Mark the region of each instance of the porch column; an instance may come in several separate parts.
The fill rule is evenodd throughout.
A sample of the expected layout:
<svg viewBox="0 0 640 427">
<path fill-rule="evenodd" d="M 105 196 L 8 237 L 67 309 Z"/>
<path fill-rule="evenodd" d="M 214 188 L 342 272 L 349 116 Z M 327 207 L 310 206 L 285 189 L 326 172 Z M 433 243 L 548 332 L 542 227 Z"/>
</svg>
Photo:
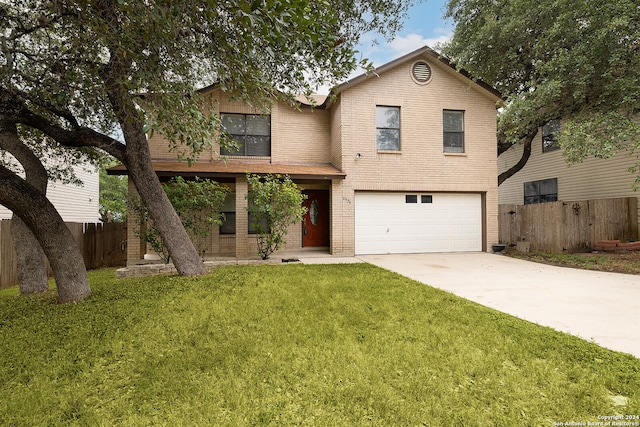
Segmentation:
<svg viewBox="0 0 640 427">
<path fill-rule="evenodd" d="M 248 183 L 246 177 L 237 177 L 235 186 L 236 198 L 236 257 L 242 259 L 247 258 L 249 254 L 248 241 L 248 214 L 247 210 L 248 202 L 246 197 L 248 193 Z"/>
<path fill-rule="evenodd" d="M 354 207 L 354 194 L 352 189 L 345 184 L 345 180 L 333 179 L 331 187 L 331 220 L 330 243 L 330 251 L 332 255 L 354 256 L 354 226 Z"/>
</svg>

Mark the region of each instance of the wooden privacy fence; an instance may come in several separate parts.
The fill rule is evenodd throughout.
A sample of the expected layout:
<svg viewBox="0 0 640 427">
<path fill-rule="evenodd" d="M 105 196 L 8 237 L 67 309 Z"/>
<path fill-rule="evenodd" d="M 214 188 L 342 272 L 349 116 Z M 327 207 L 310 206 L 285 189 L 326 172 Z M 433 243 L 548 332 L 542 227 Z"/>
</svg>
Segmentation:
<svg viewBox="0 0 640 427">
<path fill-rule="evenodd" d="M 499 205 L 499 242 L 509 245 L 516 245 L 520 242 L 528 242 L 531 251 L 556 253 L 569 252 L 584 252 L 591 251 L 598 240 L 618 240 L 625 241 L 638 239 L 638 224 L 637 197 L 605 199 L 573 202 L 554 202 L 526 205 Z"/>
<path fill-rule="evenodd" d="M 66 223 L 74 238 L 83 256 L 86 268 L 91 269 L 122 266 L 126 266 L 126 256 L 127 228 L 125 223 Z M 0 225 L 0 289 L 17 284 L 16 258 L 11 239 L 10 228 L 11 220 L 1 220 Z"/>
</svg>

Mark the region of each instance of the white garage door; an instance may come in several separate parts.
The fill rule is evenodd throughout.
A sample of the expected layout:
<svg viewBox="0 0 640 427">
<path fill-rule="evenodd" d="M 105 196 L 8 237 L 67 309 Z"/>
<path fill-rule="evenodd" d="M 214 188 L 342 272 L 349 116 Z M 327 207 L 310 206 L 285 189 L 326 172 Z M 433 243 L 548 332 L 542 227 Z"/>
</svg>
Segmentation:
<svg viewBox="0 0 640 427">
<path fill-rule="evenodd" d="M 360 192 L 355 195 L 355 254 L 415 253 L 436 252 L 461 252 L 482 250 L 482 206 L 480 194 L 449 193 L 384 193 Z"/>
</svg>

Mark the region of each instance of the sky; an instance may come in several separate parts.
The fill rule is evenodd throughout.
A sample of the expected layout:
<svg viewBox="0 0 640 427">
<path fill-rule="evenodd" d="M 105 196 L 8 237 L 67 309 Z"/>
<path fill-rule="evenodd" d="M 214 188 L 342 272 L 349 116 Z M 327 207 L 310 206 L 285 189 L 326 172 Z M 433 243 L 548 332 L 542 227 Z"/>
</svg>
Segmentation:
<svg viewBox="0 0 640 427">
<path fill-rule="evenodd" d="M 452 36 L 454 27 L 453 21 L 443 19 L 447 0 L 415 0 L 415 4 L 408 10 L 408 18 L 404 23 L 403 28 L 397 35 L 395 39 L 388 43 L 380 35 L 365 35 L 361 44 L 360 49 L 364 56 L 372 60 L 375 66 L 379 66 L 426 45 L 433 48 L 438 43 L 445 42 Z M 376 36 L 380 44 L 371 47 L 371 42 Z"/>
</svg>

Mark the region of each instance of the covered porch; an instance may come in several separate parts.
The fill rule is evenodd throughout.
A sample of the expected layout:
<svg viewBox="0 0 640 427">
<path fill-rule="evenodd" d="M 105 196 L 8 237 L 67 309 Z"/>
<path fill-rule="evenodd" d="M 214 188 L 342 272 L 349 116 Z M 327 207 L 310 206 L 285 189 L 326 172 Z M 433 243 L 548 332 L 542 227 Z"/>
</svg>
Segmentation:
<svg viewBox="0 0 640 427">
<path fill-rule="evenodd" d="M 333 186 L 341 184 L 346 175 L 335 167 L 327 164 L 309 165 L 238 162 L 197 162 L 190 165 L 182 162 L 159 162 L 154 162 L 154 169 L 162 182 L 168 181 L 171 177 L 180 176 L 186 179 L 197 177 L 214 180 L 228 187 L 229 191 L 222 211 L 225 215 L 225 220 L 222 226 L 213 225 L 209 234 L 206 238 L 206 249 L 202 257 L 206 260 L 239 259 L 258 259 L 257 236 L 251 229 L 249 215 L 247 210 L 249 186 L 247 180 L 247 173 L 262 175 L 288 175 L 307 197 L 304 203 L 308 210 L 302 223 L 293 224 L 289 227 L 285 246 L 272 256 L 279 257 L 283 254 L 299 251 L 310 251 L 332 254 L 332 215 L 331 203 Z M 139 237 L 138 231 L 144 226 L 134 212 L 129 211 L 128 224 L 127 266 L 153 263 L 157 263 L 158 258 L 144 240 Z M 110 174 L 126 174 L 126 168 L 121 165 L 108 169 Z M 130 180 L 129 185 L 129 194 L 136 194 L 135 188 Z"/>
</svg>

